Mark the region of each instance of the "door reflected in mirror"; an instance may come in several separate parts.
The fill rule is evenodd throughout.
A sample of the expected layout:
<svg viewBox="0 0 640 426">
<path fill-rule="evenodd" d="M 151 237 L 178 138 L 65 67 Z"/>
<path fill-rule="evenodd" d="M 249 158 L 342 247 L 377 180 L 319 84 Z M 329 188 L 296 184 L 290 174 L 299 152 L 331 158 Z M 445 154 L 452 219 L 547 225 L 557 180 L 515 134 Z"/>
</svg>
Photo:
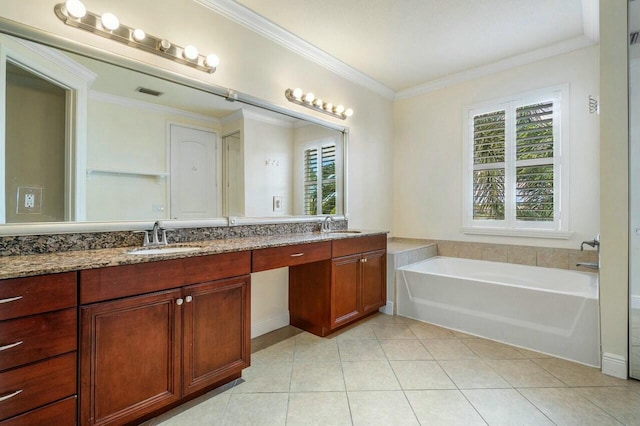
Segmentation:
<svg viewBox="0 0 640 426">
<path fill-rule="evenodd" d="M 223 216 L 270 217 L 327 214 L 343 214 L 343 178 L 344 134 L 331 128 L 239 102 L 231 102 L 208 92 L 115 65 L 0 34 L 0 45 L 7 53 L 7 67 L 3 79 L 6 95 L 4 142 L 4 192 L 1 223 L 108 221 L 125 221 L 169 219 L 209 219 Z"/>
</svg>

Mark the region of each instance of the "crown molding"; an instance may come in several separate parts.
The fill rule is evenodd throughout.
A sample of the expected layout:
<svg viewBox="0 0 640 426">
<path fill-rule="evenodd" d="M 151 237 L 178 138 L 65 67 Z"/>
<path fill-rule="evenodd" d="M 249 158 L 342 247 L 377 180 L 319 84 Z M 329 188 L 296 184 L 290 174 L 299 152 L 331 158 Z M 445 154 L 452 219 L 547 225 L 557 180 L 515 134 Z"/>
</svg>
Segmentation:
<svg viewBox="0 0 640 426">
<path fill-rule="evenodd" d="M 314 62 L 333 72 L 390 100 L 394 98 L 395 93 L 392 89 L 330 55 L 249 9 L 232 0 L 193 0 L 197 3 L 235 22 L 240 24 L 265 37 L 281 45 L 305 58 Z"/>
<path fill-rule="evenodd" d="M 397 92 L 394 100 L 402 100 L 444 88 L 452 85 L 461 83 L 478 78 L 542 60 L 555 56 L 588 47 L 598 43 L 587 36 L 581 36 L 576 38 L 502 60 L 486 65 L 473 68 L 437 79 Z"/>
<path fill-rule="evenodd" d="M 129 98 L 98 91 L 92 90 L 89 93 L 89 98 L 93 100 L 109 103 L 121 106 L 141 109 L 145 110 L 165 113 L 214 124 L 220 124 L 221 120 L 217 118 L 162 105 Z"/>
<path fill-rule="evenodd" d="M 47 46 L 15 37 L 16 41 L 40 56 L 54 63 L 66 71 L 79 77 L 90 86 L 95 81 L 98 76 L 97 74 L 55 49 Z"/>
</svg>

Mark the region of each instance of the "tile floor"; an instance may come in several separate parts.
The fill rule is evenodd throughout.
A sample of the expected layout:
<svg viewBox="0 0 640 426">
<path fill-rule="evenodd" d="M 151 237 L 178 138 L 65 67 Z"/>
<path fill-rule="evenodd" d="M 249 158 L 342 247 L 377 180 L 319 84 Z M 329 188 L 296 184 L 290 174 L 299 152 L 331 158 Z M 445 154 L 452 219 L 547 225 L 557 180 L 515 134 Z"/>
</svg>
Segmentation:
<svg viewBox="0 0 640 426">
<path fill-rule="evenodd" d="M 640 425 L 640 382 L 619 380 L 602 374 L 596 369 L 404 318 L 379 314 L 364 320 L 344 331 L 327 338 L 321 338 L 302 332 L 273 344 L 255 342 L 251 368 L 244 370 L 242 378 L 150 421 L 144 425 L 176 426 L 181 425 L 442 425 Z"/>
</svg>

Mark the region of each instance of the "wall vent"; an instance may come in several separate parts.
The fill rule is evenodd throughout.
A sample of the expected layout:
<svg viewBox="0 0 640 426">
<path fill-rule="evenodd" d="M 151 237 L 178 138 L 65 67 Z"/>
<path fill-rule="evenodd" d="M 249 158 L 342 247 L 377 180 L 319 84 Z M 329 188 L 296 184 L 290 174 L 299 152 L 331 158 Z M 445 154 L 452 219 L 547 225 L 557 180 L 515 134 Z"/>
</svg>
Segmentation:
<svg viewBox="0 0 640 426">
<path fill-rule="evenodd" d="M 135 89 L 135 91 L 148 95 L 158 97 L 164 94 L 161 92 L 155 90 L 142 87 L 139 87 Z"/>
</svg>

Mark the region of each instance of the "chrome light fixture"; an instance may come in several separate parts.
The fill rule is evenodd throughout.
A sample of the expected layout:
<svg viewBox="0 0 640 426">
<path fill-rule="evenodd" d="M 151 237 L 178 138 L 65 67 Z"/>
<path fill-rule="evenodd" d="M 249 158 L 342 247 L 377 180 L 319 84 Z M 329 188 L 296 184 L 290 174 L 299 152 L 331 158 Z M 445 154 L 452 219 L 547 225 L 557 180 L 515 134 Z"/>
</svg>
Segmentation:
<svg viewBox="0 0 640 426">
<path fill-rule="evenodd" d="M 346 108 L 342 105 L 334 105 L 330 102 L 326 102 L 316 97 L 312 92 L 304 93 L 299 87 L 294 89 L 287 89 L 285 92 L 285 96 L 289 101 L 299 105 L 301 105 L 316 111 L 325 113 L 333 117 L 338 118 L 343 120 L 353 115 L 353 110 L 350 108 Z"/>
<path fill-rule="evenodd" d="M 219 58 L 215 54 L 201 55 L 195 46 L 189 45 L 183 48 L 164 39 L 147 34 L 142 29 L 129 27 L 121 23 L 114 13 L 107 12 L 101 15 L 88 11 L 80 0 L 68 0 L 63 3 L 57 4 L 54 9 L 56 16 L 66 24 L 114 40 L 132 47 L 141 49 L 208 73 L 214 73 L 219 62 Z"/>
</svg>

